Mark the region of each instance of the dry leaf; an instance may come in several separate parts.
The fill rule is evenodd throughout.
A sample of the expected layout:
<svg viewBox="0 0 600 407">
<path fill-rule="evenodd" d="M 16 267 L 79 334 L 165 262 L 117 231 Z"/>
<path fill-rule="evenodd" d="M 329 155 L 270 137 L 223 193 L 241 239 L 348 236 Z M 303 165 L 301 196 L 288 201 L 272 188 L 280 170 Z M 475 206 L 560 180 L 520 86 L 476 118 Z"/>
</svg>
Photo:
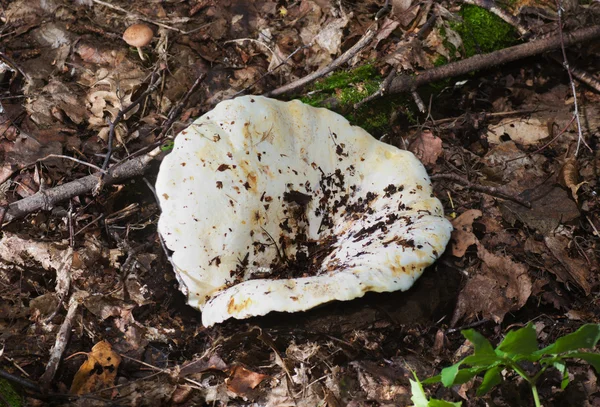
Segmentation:
<svg viewBox="0 0 600 407">
<path fill-rule="evenodd" d="M 474 220 L 482 216 L 482 212 L 480 210 L 472 209 L 466 211 L 453 221 L 454 230 L 452 233 L 452 242 L 451 251 L 453 256 L 458 257 L 463 257 L 469 246 L 477 243 L 477 239 L 472 232 L 472 224 Z"/>
<path fill-rule="evenodd" d="M 501 256 L 490 253 L 478 242 L 478 255 L 482 261 L 481 268 L 477 274 L 469 279 L 465 286 L 459 294 L 457 305 L 450 325 L 454 325 L 464 316 L 473 317 L 480 314 L 484 317 L 491 318 L 498 323 L 502 322 L 506 313 L 517 310 L 524 306 L 532 291 L 533 284 L 528 274 L 526 266 L 515 262 L 507 256 Z"/>
<path fill-rule="evenodd" d="M 588 295 L 591 293 L 591 288 L 590 284 L 592 268 L 582 259 L 570 257 L 566 249 L 569 243 L 568 239 L 560 236 L 547 236 L 543 239 L 546 245 L 553 255 L 567 271 L 567 275 L 562 275 L 563 273 L 558 272 L 557 277 L 564 282 L 572 282 L 576 284 Z M 550 271 L 556 273 L 558 270 L 554 266 Z"/>
<path fill-rule="evenodd" d="M 522 145 L 532 145 L 549 136 L 547 124 L 542 122 L 536 118 L 517 120 L 511 118 L 501 120 L 497 125 L 489 127 L 487 137 L 489 142 L 493 144 L 498 144 L 502 142 L 501 137 L 506 134 L 515 142 Z"/>
<path fill-rule="evenodd" d="M 435 163 L 442 152 L 442 142 L 441 138 L 434 136 L 432 132 L 428 130 L 425 130 L 419 134 L 415 140 L 409 145 L 408 150 L 414 153 L 425 166 L 436 164 Z"/>
<path fill-rule="evenodd" d="M 101 341 L 94 346 L 88 355 L 88 359 L 83 363 L 74 377 L 70 392 L 73 394 L 81 395 L 113 386 L 117 371 L 121 358 L 117 353 L 113 351 L 111 345 L 106 341 Z"/>
<path fill-rule="evenodd" d="M 260 384 L 263 380 L 269 376 L 248 370 L 242 366 L 237 365 L 230 368 L 230 377 L 226 381 L 228 389 L 229 390 L 240 396 L 244 396 L 253 389 Z"/>
<path fill-rule="evenodd" d="M 566 188 L 570 189 L 572 195 L 576 202 L 578 202 L 578 197 L 577 193 L 579 189 L 585 182 L 578 183 L 579 177 L 579 171 L 576 159 L 574 158 L 569 158 L 565 163 L 561 169 L 558 175 L 558 180 L 559 184 Z"/>
</svg>

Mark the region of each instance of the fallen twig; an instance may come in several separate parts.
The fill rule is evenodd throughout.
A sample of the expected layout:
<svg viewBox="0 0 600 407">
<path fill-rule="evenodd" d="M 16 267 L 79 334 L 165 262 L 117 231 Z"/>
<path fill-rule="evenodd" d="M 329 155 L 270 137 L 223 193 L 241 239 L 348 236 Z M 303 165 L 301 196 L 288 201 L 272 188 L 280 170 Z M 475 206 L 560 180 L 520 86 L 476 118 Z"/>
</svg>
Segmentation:
<svg viewBox="0 0 600 407">
<path fill-rule="evenodd" d="M 400 93 L 413 90 L 422 85 L 479 70 L 540 54 L 561 47 L 561 35 L 557 34 L 550 37 L 507 48 L 487 54 L 479 55 L 428 70 L 414 76 L 403 75 L 395 78 L 389 87 L 388 94 Z M 600 37 L 600 25 L 595 25 L 570 32 L 564 33 L 564 46 L 568 46 Z"/>
<path fill-rule="evenodd" d="M 44 191 L 40 191 L 31 196 L 10 204 L 4 215 L 4 222 L 9 222 L 23 217 L 30 213 L 40 209 L 45 210 L 51 210 L 58 202 L 69 199 L 75 196 L 89 193 L 97 186 L 99 179 L 99 174 L 93 174 Z M 136 157 L 111 167 L 104 178 L 104 184 L 110 184 L 141 175 L 148 169 L 151 161 L 161 152 L 160 149 L 155 149 L 148 153 L 142 156 Z"/>
<path fill-rule="evenodd" d="M 46 367 L 46 370 L 39 380 L 44 388 L 48 388 L 53 379 L 69 339 L 73 320 L 81 301 L 87 296 L 87 292 L 80 291 L 73 294 L 69 302 L 69 306 L 66 317 L 61 326 L 56 338 L 55 344 L 52 348 L 50 357 Z"/>
<path fill-rule="evenodd" d="M 378 24 L 374 23 L 357 43 L 340 56 L 333 61 L 329 65 L 322 69 L 312 73 L 298 80 L 273 90 L 264 94 L 264 96 L 271 97 L 275 97 L 296 91 L 335 70 L 353 58 L 354 56 L 371 42 L 377 33 Z"/>
<path fill-rule="evenodd" d="M 500 190 L 499 188 L 474 184 L 470 181 L 457 175 L 453 174 L 435 174 L 430 177 L 433 180 L 440 180 L 440 179 L 453 181 L 466 187 L 473 190 L 485 193 L 489 195 L 497 197 L 503 199 L 509 200 L 524 206 L 531 209 L 531 203 L 521 198 L 514 196 L 512 196 Z"/>
</svg>

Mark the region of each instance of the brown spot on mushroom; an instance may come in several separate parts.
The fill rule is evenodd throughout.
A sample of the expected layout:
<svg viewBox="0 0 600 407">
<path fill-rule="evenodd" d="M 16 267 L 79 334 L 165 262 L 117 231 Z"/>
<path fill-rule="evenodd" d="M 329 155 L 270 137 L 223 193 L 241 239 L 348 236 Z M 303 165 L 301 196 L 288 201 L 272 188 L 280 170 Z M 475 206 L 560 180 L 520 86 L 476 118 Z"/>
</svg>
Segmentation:
<svg viewBox="0 0 600 407">
<path fill-rule="evenodd" d="M 253 172 L 252 172 L 248 174 L 247 183 L 249 183 L 249 187 L 255 189 L 256 189 L 257 183 L 257 177 L 255 173 Z"/>
<path fill-rule="evenodd" d="M 218 171 L 222 172 L 231 168 L 229 165 L 225 164 L 221 164 L 217 169 L 217 171 Z"/>
<path fill-rule="evenodd" d="M 229 313 L 232 314 L 236 313 L 240 313 L 246 308 L 250 306 L 252 302 L 252 298 L 248 298 L 242 302 L 238 304 L 235 303 L 235 299 L 232 297 L 229 302 L 227 308 Z"/>
<path fill-rule="evenodd" d="M 169 199 L 169 195 L 165 193 L 163 193 L 163 196 L 165 200 L 168 200 Z"/>
<path fill-rule="evenodd" d="M 222 181 L 217 181 L 216 183 L 216 187 L 219 189 L 222 189 L 223 188 L 223 184 Z"/>
</svg>

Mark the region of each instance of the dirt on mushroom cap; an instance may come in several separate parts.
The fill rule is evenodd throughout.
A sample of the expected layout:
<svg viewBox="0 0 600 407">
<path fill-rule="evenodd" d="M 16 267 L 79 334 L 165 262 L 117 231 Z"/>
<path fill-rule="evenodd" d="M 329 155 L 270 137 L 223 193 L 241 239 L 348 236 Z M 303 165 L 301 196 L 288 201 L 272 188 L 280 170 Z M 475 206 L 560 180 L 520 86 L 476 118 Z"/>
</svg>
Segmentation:
<svg viewBox="0 0 600 407">
<path fill-rule="evenodd" d="M 177 136 L 173 152 L 163 161 L 156 185 L 163 211 L 159 223 L 159 230 L 174 253 L 173 258 L 180 280 L 187 289 L 189 304 L 203 310 L 203 323 L 208 326 L 231 317 L 244 318 L 274 311 L 301 311 L 332 300 L 347 300 L 359 297 L 370 291 L 406 290 L 443 251 L 450 236 L 451 224 L 444 218 L 440 202 L 432 194 L 431 185 L 424 168 L 412 154 L 380 142 L 358 127 L 352 126 L 341 116 L 325 109 L 316 109 L 296 101 L 286 103 L 261 97 L 248 96 L 221 103 Z"/>
</svg>

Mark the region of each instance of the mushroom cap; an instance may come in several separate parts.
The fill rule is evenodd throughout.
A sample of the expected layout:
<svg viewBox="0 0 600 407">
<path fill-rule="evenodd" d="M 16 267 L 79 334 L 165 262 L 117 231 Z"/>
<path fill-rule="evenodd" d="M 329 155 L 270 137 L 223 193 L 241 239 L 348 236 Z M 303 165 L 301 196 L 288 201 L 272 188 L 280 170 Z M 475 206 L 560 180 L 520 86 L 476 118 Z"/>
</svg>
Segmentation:
<svg viewBox="0 0 600 407">
<path fill-rule="evenodd" d="M 133 24 L 126 29 L 123 35 L 123 40 L 128 44 L 132 46 L 139 47 L 143 47 L 149 44 L 152 39 L 154 34 L 152 30 L 148 25 L 144 24 Z"/>
<path fill-rule="evenodd" d="M 188 304 L 201 310 L 203 324 L 208 327 L 231 317 L 246 318 L 274 311 L 296 312 L 309 309 L 329 301 L 355 299 L 369 291 L 382 292 L 408 289 L 427 267 L 441 255 L 450 237 L 452 226 L 444 217 L 440 201 L 433 196 L 431 183 L 423 166 L 413 154 L 378 141 L 361 128 L 350 125 L 345 118 L 329 110 L 311 107 L 298 101 L 284 102 L 257 96 L 246 96 L 222 102 L 178 135 L 173 150 L 162 162 L 155 186 L 162 211 L 157 227 L 173 254 L 172 258 L 182 291 L 188 295 Z"/>
</svg>

